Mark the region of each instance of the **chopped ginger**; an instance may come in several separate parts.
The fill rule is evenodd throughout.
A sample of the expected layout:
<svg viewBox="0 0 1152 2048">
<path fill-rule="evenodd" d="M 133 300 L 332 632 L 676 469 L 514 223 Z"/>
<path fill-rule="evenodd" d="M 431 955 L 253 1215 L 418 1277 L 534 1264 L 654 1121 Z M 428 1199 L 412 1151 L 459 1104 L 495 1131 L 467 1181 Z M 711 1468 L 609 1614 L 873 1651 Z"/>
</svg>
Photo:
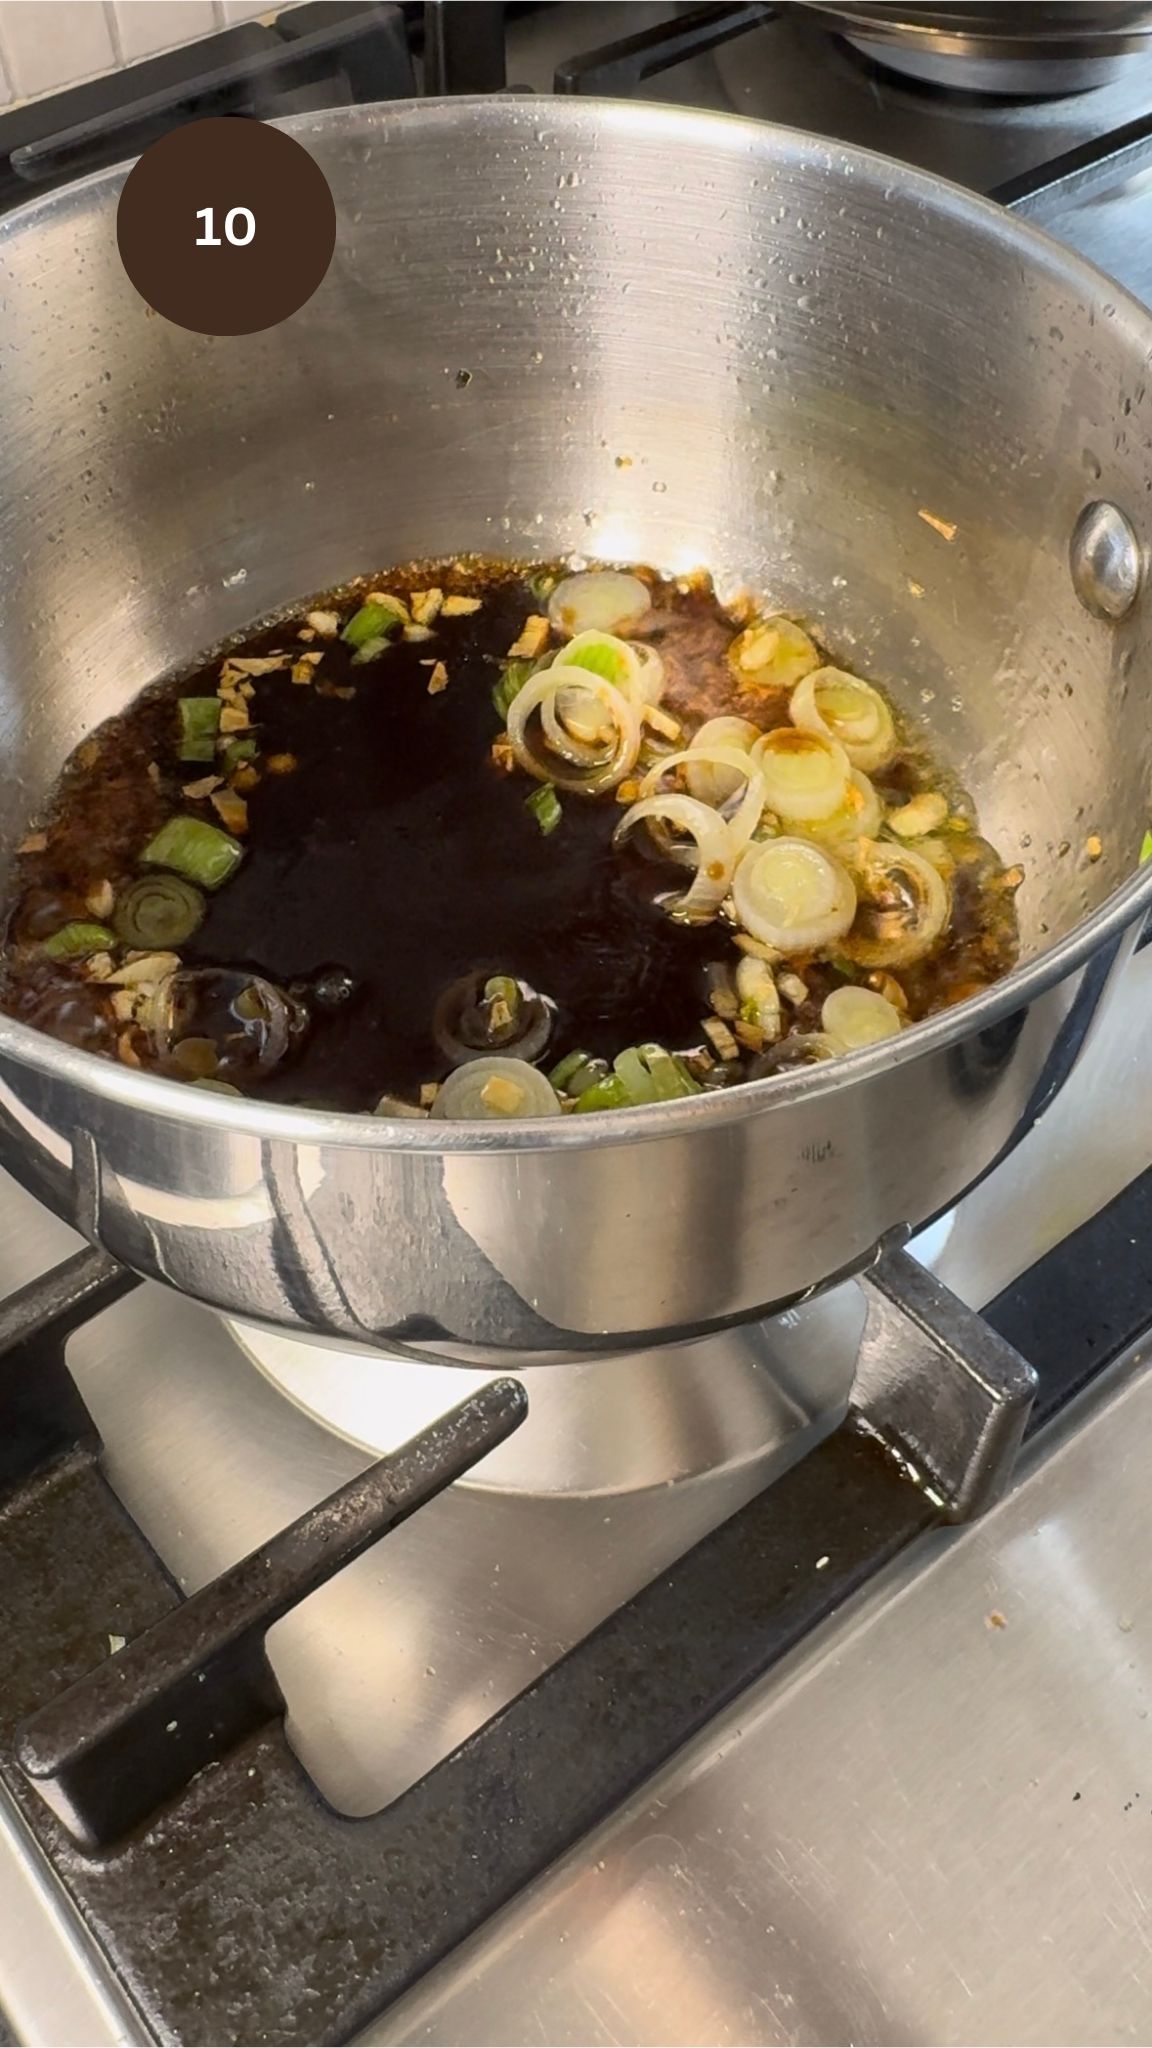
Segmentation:
<svg viewBox="0 0 1152 2048">
<path fill-rule="evenodd" d="M 909 839 L 925 837 L 939 829 L 948 816 L 948 804 L 943 795 L 935 792 L 922 792 L 888 814 L 887 824 L 901 838 Z"/>
<path fill-rule="evenodd" d="M 646 704 L 641 709 L 641 721 L 651 729 L 670 741 L 679 740 L 682 736 L 682 728 L 679 722 L 656 705 Z"/>
<path fill-rule="evenodd" d="M 243 836 L 248 830 L 248 807 L 244 798 L 231 789 L 223 789 L 212 794 L 210 800 L 226 830 L 236 836 Z"/>
<path fill-rule="evenodd" d="M 547 616 L 533 614 L 529 616 L 516 640 L 507 651 L 509 658 L 521 658 L 534 659 L 542 652 L 548 640 L 550 628 Z"/>
<path fill-rule="evenodd" d="M 480 1097 L 485 1106 L 496 1114 L 511 1116 L 515 1115 L 524 1099 L 524 1089 L 515 1082 L 502 1075 L 493 1075 L 484 1083 Z"/>
</svg>

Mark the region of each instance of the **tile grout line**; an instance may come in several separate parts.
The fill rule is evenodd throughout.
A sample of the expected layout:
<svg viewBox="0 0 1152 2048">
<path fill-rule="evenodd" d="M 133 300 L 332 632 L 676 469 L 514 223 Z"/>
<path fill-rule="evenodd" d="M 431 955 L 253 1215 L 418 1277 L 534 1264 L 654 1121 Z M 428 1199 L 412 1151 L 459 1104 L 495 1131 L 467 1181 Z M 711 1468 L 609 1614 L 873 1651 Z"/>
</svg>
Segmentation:
<svg viewBox="0 0 1152 2048">
<path fill-rule="evenodd" d="M 114 0 L 104 0 L 104 13 L 116 67 L 123 67 L 125 62 L 119 24 Z"/>
</svg>

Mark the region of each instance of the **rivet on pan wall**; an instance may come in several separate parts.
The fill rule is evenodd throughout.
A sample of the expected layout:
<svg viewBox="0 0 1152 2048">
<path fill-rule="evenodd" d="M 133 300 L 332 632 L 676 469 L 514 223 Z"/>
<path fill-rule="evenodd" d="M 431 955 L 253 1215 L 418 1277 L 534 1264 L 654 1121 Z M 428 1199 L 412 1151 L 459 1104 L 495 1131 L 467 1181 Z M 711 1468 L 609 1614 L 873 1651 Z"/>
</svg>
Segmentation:
<svg viewBox="0 0 1152 2048">
<path fill-rule="evenodd" d="M 1073 586 L 1082 605 L 1092 615 L 1114 621 L 1121 620 L 1132 608 L 1140 591 L 1145 567 L 1143 553 L 1131 523 L 1120 509 L 1107 501 L 1095 501 L 1086 506 L 1078 517 L 1070 542 L 1069 559 Z"/>
</svg>

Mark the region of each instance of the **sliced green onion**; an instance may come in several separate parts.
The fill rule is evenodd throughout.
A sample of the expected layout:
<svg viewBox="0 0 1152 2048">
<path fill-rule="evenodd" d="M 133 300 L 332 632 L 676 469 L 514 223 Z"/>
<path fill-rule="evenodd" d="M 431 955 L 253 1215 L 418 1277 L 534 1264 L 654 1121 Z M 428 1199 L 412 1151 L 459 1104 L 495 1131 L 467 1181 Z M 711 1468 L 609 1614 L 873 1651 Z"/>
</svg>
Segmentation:
<svg viewBox="0 0 1152 2048">
<path fill-rule="evenodd" d="M 639 1106 L 653 1102 L 679 1099 L 699 1091 L 699 1086 L 682 1063 L 658 1043 L 646 1043 L 639 1046 L 626 1048 L 615 1058 L 613 1079 L 621 1085 L 627 1106 Z M 581 1094 L 578 1107 L 585 1107 L 585 1095 Z M 597 1106 L 614 1106 L 602 1103 Z"/>
<path fill-rule="evenodd" d="M 194 762 L 210 762 L 214 759 L 222 705 L 217 696 L 206 697 L 195 696 L 179 699 L 180 733 L 180 760 Z"/>
<path fill-rule="evenodd" d="M 903 844 L 870 842 L 854 873 L 859 902 L 856 918 L 841 950 L 863 968 L 892 970 L 924 959 L 939 940 L 948 922 L 950 903 L 948 886 L 930 862 Z"/>
<path fill-rule="evenodd" d="M 903 1027 L 902 1015 L 889 1000 L 876 991 L 859 987 L 844 987 L 833 991 L 823 1002 L 821 1014 L 821 1030 L 839 1051 L 850 1051 L 898 1035 Z"/>
<path fill-rule="evenodd" d="M 177 948 L 197 930 L 206 912 L 205 899 L 199 890 L 178 874 L 162 873 L 139 878 L 117 903 L 114 915 L 116 934 L 129 946 L 148 950 Z"/>
<path fill-rule="evenodd" d="M 226 773 L 230 773 L 243 762 L 253 759 L 257 752 L 257 741 L 253 736 L 247 735 L 230 738 L 222 752 L 222 764 Z"/>
<path fill-rule="evenodd" d="M 513 659 L 506 662 L 492 693 L 494 707 L 502 720 L 506 719 L 513 700 L 535 672 L 536 662 L 528 659 Z"/>
<path fill-rule="evenodd" d="M 554 785 L 547 783 L 542 785 L 525 799 L 525 807 L 534 815 L 542 835 L 547 836 L 561 823 L 562 807 Z"/>
<path fill-rule="evenodd" d="M 790 700 L 789 715 L 798 728 L 829 737 L 841 744 L 853 766 L 870 775 L 889 763 L 898 747 L 891 711 L 879 693 L 870 685 L 846 671 L 826 665 L 806 675 Z"/>
<path fill-rule="evenodd" d="M 750 752 L 764 779 L 766 807 L 790 823 L 826 819 L 847 801 L 850 784 L 851 767 L 845 751 L 834 737 L 793 726 L 772 728 L 753 744 Z"/>
<path fill-rule="evenodd" d="M 577 1049 L 567 1055 L 549 1071 L 548 1078 L 554 1088 L 558 1090 L 567 1090 L 567 1084 L 578 1071 L 588 1063 L 589 1056 L 581 1049 Z"/>
<path fill-rule="evenodd" d="M 105 925 L 84 921 L 73 921 L 67 923 L 43 942 L 42 950 L 50 957 L 56 959 L 82 958 L 107 949 L 115 944 L 114 934 Z"/>
<path fill-rule="evenodd" d="M 613 1061 L 614 1072 L 625 1088 L 629 1103 L 636 1106 L 656 1101 L 657 1097 L 656 1087 L 639 1049 L 635 1047 L 627 1047 Z"/>
<path fill-rule="evenodd" d="M 526 1118 L 559 1115 L 562 1107 L 552 1086 L 540 1071 L 521 1059 L 506 1056 L 482 1058 L 456 1068 L 439 1089 L 431 1113 L 434 1118 L 474 1120 Z"/>
<path fill-rule="evenodd" d="M 351 659 L 352 665 L 362 665 L 376 660 L 388 649 L 391 643 L 385 635 L 375 635 L 356 647 Z"/>
<path fill-rule="evenodd" d="M 516 1039 L 521 1030 L 520 1018 L 523 1002 L 519 984 L 510 976 L 497 974 L 488 978 L 484 984 L 479 1010 L 484 1039 L 493 1046 L 503 1046 Z"/>
<path fill-rule="evenodd" d="M 728 658 L 736 673 L 740 690 L 791 689 L 804 677 L 821 666 L 821 657 L 811 639 L 797 623 L 780 614 L 756 622 L 738 635 L 729 648 Z"/>
<path fill-rule="evenodd" d="M 212 1077 L 200 1076 L 191 1080 L 187 1085 L 203 1090 L 237 1097 L 242 1095 L 242 1091 L 232 1083 Z"/>
<path fill-rule="evenodd" d="M 740 926 L 764 944 L 791 956 L 836 946 L 838 951 L 854 950 L 837 944 L 845 939 L 856 913 L 857 897 L 852 877 L 842 864 L 806 839 L 786 836 L 749 847 L 736 870 L 732 887 L 734 907 Z"/>
<path fill-rule="evenodd" d="M 679 1099 L 699 1091 L 698 1084 L 690 1078 L 670 1053 L 658 1044 L 645 1044 L 637 1049 L 647 1069 L 657 1100 L 664 1101 Z"/>
<path fill-rule="evenodd" d="M 621 1108 L 630 1106 L 630 1098 L 625 1083 L 614 1072 L 586 1089 L 578 1098 L 575 1105 L 576 1113 L 580 1113 Z"/>
<path fill-rule="evenodd" d="M 565 1091 L 567 1095 L 575 1100 L 582 1096 L 586 1091 L 607 1077 L 609 1073 L 608 1062 L 599 1058 L 588 1058 L 583 1064 L 571 1077 Z"/>
<path fill-rule="evenodd" d="M 141 857 L 145 864 L 173 870 L 203 889 L 214 890 L 229 878 L 243 858 L 243 849 L 236 840 L 218 828 L 200 819 L 186 816 L 177 816 L 167 821 L 145 848 Z"/>
<path fill-rule="evenodd" d="M 689 1095 L 703 1092 L 701 1082 L 691 1070 L 684 1057 L 680 1055 L 672 1055 L 673 1062 L 684 1085 L 683 1093 Z"/>
<path fill-rule="evenodd" d="M 609 1072 L 607 1061 L 589 1056 L 582 1050 L 577 1050 L 566 1057 L 549 1076 L 555 1088 L 573 1101 L 606 1078 Z"/>
<path fill-rule="evenodd" d="M 575 636 L 562 651 L 562 665 L 583 668 L 600 676 L 626 691 L 631 683 L 638 678 L 640 665 L 634 649 L 624 640 L 613 634 L 588 631 Z"/>
<path fill-rule="evenodd" d="M 502 1002 L 514 1014 L 518 1011 L 522 1000 L 520 985 L 512 976 L 497 974 L 490 977 L 484 982 L 483 999 L 489 1003 Z"/>
<path fill-rule="evenodd" d="M 562 580 L 551 593 L 548 606 L 549 619 L 554 629 L 568 639 L 587 631 L 623 635 L 638 627 L 652 607 L 651 592 L 641 580 L 627 572 L 604 570 L 577 573 Z"/>
<path fill-rule="evenodd" d="M 389 603 L 381 596 L 361 606 L 346 623 L 341 634 L 341 640 L 355 649 L 363 649 L 371 642 L 381 640 L 386 644 L 389 635 L 406 623 L 406 612 L 399 602 Z"/>
<path fill-rule="evenodd" d="M 1142 841 L 1139 858 L 1140 864 L 1147 862 L 1152 856 L 1152 831 L 1146 831 Z"/>
</svg>

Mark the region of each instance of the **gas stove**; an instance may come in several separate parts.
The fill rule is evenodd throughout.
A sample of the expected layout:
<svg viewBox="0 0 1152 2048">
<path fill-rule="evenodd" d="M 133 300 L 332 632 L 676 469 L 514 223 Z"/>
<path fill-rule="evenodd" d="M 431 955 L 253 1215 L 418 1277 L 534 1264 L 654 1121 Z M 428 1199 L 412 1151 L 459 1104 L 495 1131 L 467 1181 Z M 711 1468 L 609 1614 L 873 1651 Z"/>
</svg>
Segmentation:
<svg viewBox="0 0 1152 2048">
<path fill-rule="evenodd" d="M 1027 1138 L 952 1214 L 851 1282 L 769 1323 L 660 1353 L 501 1376 L 362 1357 L 235 1324 L 126 1274 L 0 1177 L 0 2009 L 28 2042 L 747 2042 L 1147 2038 L 1152 2021 L 1142 1903 L 1152 1876 L 1147 1749 L 1152 1617 L 1142 1566 L 1152 1357 L 1152 948 L 1137 952 L 1068 1086 Z M 200 112 L 278 113 L 420 89 L 630 92 L 780 120 L 885 149 L 1021 205 L 1152 300 L 1145 169 L 1152 156 L 1152 64 L 1138 53 L 1093 90 L 1027 102 L 910 84 L 803 9 L 762 5 L 350 6 L 336 1 L 287 13 L 0 117 L 0 204 L 136 150 L 175 120 Z"/>
</svg>

